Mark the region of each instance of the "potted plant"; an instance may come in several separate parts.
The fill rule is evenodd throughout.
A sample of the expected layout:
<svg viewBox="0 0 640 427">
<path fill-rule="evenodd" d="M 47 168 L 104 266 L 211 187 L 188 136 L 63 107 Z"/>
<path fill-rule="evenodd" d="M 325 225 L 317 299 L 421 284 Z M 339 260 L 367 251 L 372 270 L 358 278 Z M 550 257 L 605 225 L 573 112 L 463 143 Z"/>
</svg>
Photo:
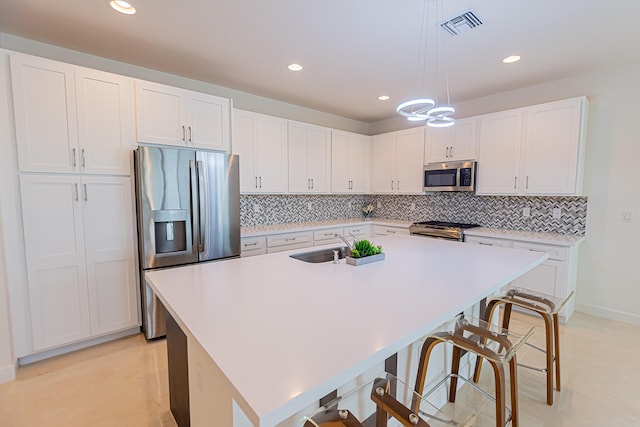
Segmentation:
<svg viewBox="0 0 640 427">
<path fill-rule="evenodd" d="M 368 240 L 362 239 L 364 240 L 355 241 L 351 250 L 351 255 L 346 257 L 346 263 L 355 266 L 383 260 L 385 255 L 382 251 L 382 246 L 373 244 Z"/>
</svg>

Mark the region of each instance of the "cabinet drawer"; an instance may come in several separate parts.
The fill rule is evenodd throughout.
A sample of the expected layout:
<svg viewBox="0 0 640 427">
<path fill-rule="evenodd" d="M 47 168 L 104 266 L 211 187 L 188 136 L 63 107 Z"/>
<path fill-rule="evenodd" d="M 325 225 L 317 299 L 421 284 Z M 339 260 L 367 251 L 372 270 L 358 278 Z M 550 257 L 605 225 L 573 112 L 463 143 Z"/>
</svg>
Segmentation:
<svg viewBox="0 0 640 427">
<path fill-rule="evenodd" d="M 477 244 L 481 245 L 503 247 L 510 248 L 514 244 L 509 240 L 492 238 L 475 236 L 465 236 L 465 243 Z"/>
<path fill-rule="evenodd" d="M 513 247 L 519 249 L 523 249 L 538 252 L 546 253 L 549 255 L 549 259 L 562 261 L 566 260 L 567 256 L 567 248 L 559 246 L 532 243 L 517 241 L 513 243 Z"/>
<path fill-rule="evenodd" d="M 331 228 L 329 229 L 325 229 L 317 230 L 313 232 L 313 239 L 315 243 L 322 244 L 329 243 L 332 241 L 340 241 L 340 239 L 335 237 L 335 234 L 343 234 L 343 228 Z"/>
<path fill-rule="evenodd" d="M 377 225 L 374 225 L 373 230 L 373 235 L 410 235 L 409 228 Z"/>
<path fill-rule="evenodd" d="M 241 256 L 250 256 L 262 254 L 266 254 L 266 237 L 262 236 L 257 237 L 250 237 L 241 239 Z"/>
<path fill-rule="evenodd" d="M 353 226 L 344 227 L 344 234 L 347 238 L 352 235 L 358 238 L 362 238 L 367 239 L 371 236 L 371 225 L 357 225 Z"/>
<path fill-rule="evenodd" d="M 311 245 L 313 241 L 313 234 L 312 230 L 307 232 L 300 232 L 280 234 L 267 236 L 267 247 L 269 248 L 282 246 L 289 245 L 293 245 L 304 244 Z"/>
</svg>

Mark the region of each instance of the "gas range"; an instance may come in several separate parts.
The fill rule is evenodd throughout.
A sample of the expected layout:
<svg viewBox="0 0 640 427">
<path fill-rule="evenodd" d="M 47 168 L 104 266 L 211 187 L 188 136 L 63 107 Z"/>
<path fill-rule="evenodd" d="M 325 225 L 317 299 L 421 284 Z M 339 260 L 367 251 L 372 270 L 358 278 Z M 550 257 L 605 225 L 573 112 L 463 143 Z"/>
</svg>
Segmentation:
<svg viewBox="0 0 640 427">
<path fill-rule="evenodd" d="M 409 227 L 410 233 L 413 235 L 419 235 L 427 237 L 437 238 L 449 240 L 464 241 L 464 230 L 481 226 L 477 224 L 469 224 L 449 222 L 431 221 L 427 221 L 425 222 L 416 222 Z"/>
</svg>

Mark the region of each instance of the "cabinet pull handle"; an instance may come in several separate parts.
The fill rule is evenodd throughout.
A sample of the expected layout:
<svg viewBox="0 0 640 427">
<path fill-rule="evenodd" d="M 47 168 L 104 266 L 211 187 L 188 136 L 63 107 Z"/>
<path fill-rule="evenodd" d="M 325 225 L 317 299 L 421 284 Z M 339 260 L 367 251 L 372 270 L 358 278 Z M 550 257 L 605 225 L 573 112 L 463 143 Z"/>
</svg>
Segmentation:
<svg viewBox="0 0 640 427">
<path fill-rule="evenodd" d="M 454 154 L 454 148 L 452 145 L 450 148 L 450 157 L 453 157 L 454 156 L 453 152 Z"/>
<path fill-rule="evenodd" d="M 396 190 L 398 190 L 399 192 L 400 188 L 400 182 L 398 179 L 396 185 Z"/>
<path fill-rule="evenodd" d="M 311 189 L 314 189 L 314 178 L 311 178 Z"/>
<path fill-rule="evenodd" d="M 351 231 L 354 233 L 358 233 L 361 231 L 358 229 L 356 229 Z"/>
<path fill-rule="evenodd" d="M 78 201 L 79 199 L 78 188 L 78 184 L 76 183 L 74 184 L 75 192 L 75 201 Z"/>
<path fill-rule="evenodd" d="M 529 178 L 527 175 L 526 178 L 525 189 L 529 190 L 528 189 L 528 186 Z"/>
<path fill-rule="evenodd" d="M 188 138 L 189 142 L 192 142 L 192 129 L 190 125 L 188 128 Z"/>
<path fill-rule="evenodd" d="M 83 147 L 81 150 L 81 163 L 83 168 L 86 167 L 86 159 L 85 150 Z"/>
<path fill-rule="evenodd" d="M 393 230 L 388 230 L 386 231 L 390 234 L 394 234 L 397 232 Z"/>
<path fill-rule="evenodd" d="M 395 189 L 394 188 L 394 182 L 392 179 L 391 184 L 391 190 Z"/>
<path fill-rule="evenodd" d="M 88 201 L 88 197 L 87 184 L 85 183 L 83 184 L 84 194 L 84 200 L 85 202 Z"/>
<path fill-rule="evenodd" d="M 183 142 L 187 143 L 186 142 L 186 130 L 184 124 L 182 127 L 182 138 Z"/>
<path fill-rule="evenodd" d="M 514 189 L 517 189 L 517 176 L 515 176 L 514 179 Z"/>
<path fill-rule="evenodd" d="M 291 237 L 293 238 L 285 238 L 285 242 L 294 241 L 296 240 L 296 237 Z"/>
<path fill-rule="evenodd" d="M 75 167 L 76 167 L 77 163 L 76 162 L 76 149 L 74 148 L 72 148 L 72 166 Z"/>
<path fill-rule="evenodd" d="M 446 151 L 445 156 L 447 158 L 449 158 L 449 147 L 446 147 Z"/>
<path fill-rule="evenodd" d="M 253 242 L 251 243 L 245 243 L 244 245 L 245 247 L 252 246 L 257 246 L 258 242 Z"/>
<path fill-rule="evenodd" d="M 490 243 L 478 242 L 479 245 L 493 246 L 494 245 Z"/>
<path fill-rule="evenodd" d="M 307 184 L 307 188 L 310 189 L 311 189 L 311 181 L 308 177 L 307 182 L 308 180 Z"/>
<path fill-rule="evenodd" d="M 258 177 L 256 176 L 254 177 L 255 181 L 255 188 L 258 188 Z"/>
<path fill-rule="evenodd" d="M 543 253 L 547 253 L 547 251 L 543 250 L 539 250 L 530 248 L 527 250 L 534 252 Z"/>
<path fill-rule="evenodd" d="M 262 188 L 262 178 L 260 175 L 259 180 L 259 188 Z"/>
</svg>

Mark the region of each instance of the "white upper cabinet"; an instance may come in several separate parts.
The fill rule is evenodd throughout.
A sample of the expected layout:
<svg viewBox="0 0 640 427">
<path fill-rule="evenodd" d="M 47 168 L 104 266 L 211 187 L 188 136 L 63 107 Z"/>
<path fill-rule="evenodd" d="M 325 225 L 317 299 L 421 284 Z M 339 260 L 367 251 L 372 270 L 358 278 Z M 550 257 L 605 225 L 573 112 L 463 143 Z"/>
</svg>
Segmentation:
<svg viewBox="0 0 640 427">
<path fill-rule="evenodd" d="M 424 127 L 419 127 L 375 136 L 373 136 L 373 167 L 371 172 L 373 189 L 373 193 L 404 194 L 423 194 L 422 178 L 424 153 Z"/>
<path fill-rule="evenodd" d="M 228 151 L 230 143 L 230 101 L 227 99 L 146 81 L 136 80 L 136 119 L 137 141 L 147 143 L 195 147 L 215 150 Z"/>
<path fill-rule="evenodd" d="M 581 194 L 584 156 L 584 143 L 586 131 L 587 102 L 585 97 L 566 100 L 528 107 L 524 110 L 522 171 L 520 175 L 524 177 L 522 193 L 527 194 L 547 194 L 566 195 Z"/>
<path fill-rule="evenodd" d="M 25 55 L 11 54 L 10 58 L 19 169 L 24 172 L 79 172 L 79 156 L 74 75 L 74 66 Z"/>
<path fill-rule="evenodd" d="M 328 193 L 331 165 L 331 155 L 330 130 L 323 127 L 290 121 L 288 125 L 289 175 L 289 193 Z"/>
<path fill-rule="evenodd" d="M 331 191 L 334 193 L 350 193 L 361 194 L 368 192 L 368 167 L 370 160 L 370 137 L 353 133 L 335 130 L 332 130 L 331 151 Z"/>
<path fill-rule="evenodd" d="M 585 97 L 580 97 L 491 114 L 480 117 L 480 129 L 478 159 L 478 181 L 477 193 L 482 194 L 559 195 L 581 195 L 582 189 L 586 119 L 588 103 Z"/>
<path fill-rule="evenodd" d="M 130 174 L 130 164 L 131 152 L 135 145 L 135 138 L 133 118 L 133 82 L 130 78 L 94 70 L 78 67 L 75 74 L 78 117 L 79 157 L 79 163 L 82 171 L 86 173 L 101 174 L 126 175 Z"/>
<path fill-rule="evenodd" d="M 518 194 L 518 187 L 522 124 L 522 109 L 517 109 L 481 116 L 480 120 L 477 179 L 477 194 Z"/>
<path fill-rule="evenodd" d="M 11 54 L 12 85 L 13 91 L 19 166 L 21 172 L 46 172 L 108 174 L 130 175 L 130 153 L 133 143 L 132 84 L 129 78 L 20 54 Z"/>
<path fill-rule="evenodd" d="M 240 189 L 242 193 L 287 193 L 288 168 L 287 159 L 287 120 L 242 110 L 233 109 L 233 136 L 232 153 L 239 155 L 240 167 Z"/>
<path fill-rule="evenodd" d="M 426 127 L 426 135 L 425 164 L 430 163 L 438 163 L 476 159 L 477 131 L 477 118 L 470 118 L 457 120 L 453 126 L 442 128 L 438 128 Z"/>
</svg>

